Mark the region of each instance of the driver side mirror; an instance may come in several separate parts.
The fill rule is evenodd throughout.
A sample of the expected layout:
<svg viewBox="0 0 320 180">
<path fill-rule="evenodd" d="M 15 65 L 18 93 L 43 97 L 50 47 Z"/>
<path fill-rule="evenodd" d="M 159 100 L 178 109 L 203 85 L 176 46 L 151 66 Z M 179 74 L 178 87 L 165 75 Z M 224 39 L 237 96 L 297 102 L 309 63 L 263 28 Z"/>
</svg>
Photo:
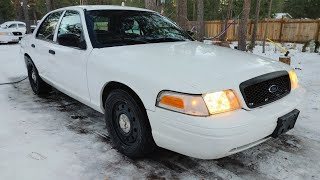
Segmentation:
<svg viewBox="0 0 320 180">
<path fill-rule="evenodd" d="M 75 34 L 70 33 L 66 34 L 62 34 L 57 37 L 57 42 L 61 45 L 70 47 L 74 47 L 82 49 L 86 49 L 86 45 L 85 41 L 81 41 L 81 40 L 80 36 L 79 36 Z"/>
</svg>

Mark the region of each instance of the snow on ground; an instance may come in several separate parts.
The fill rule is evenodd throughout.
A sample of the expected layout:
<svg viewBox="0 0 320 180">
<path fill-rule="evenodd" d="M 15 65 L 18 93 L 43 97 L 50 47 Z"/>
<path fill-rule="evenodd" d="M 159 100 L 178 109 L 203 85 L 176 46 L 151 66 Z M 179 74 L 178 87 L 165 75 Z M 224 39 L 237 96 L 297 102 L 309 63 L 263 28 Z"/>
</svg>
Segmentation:
<svg viewBox="0 0 320 180">
<path fill-rule="evenodd" d="M 100 136 L 107 134 L 102 115 L 88 107 L 56 91 L 45 97 L 38 97 L 34 95 L 27 81 L 12 85 L 0 86 L 0 179 L 35 180 L 45 179 L 49 180 L 90 179 L 183 179 L 320 179 L 320 120 L 320 98 L 319 94 L 320 84 L 320 55 L 313 53 L 300 53 L 299 47 L 291 50 L 292 66 L 295 67 L 301 82 L 309 92 L 300 108 L 301 114 L 297 122 L 295 129 L 277 139 L 272 139 L 256 147 L 234 155 L 217 160 L 199 160 L 161 149 L 151 157 L 139 160 L 132 160 L 125 157 L 116 151 L 108 138 Z M 0 45 L 0 83 L 22 79 L 26 74 L 23 60 L 19 56 L 19 44 Z M 268 46 L 266 55 L 261 53 L 261 46 L 258 46 L 253 52 L 276 60 L 281 53 L 274 51 L 272 46 Z"/>
</svg>

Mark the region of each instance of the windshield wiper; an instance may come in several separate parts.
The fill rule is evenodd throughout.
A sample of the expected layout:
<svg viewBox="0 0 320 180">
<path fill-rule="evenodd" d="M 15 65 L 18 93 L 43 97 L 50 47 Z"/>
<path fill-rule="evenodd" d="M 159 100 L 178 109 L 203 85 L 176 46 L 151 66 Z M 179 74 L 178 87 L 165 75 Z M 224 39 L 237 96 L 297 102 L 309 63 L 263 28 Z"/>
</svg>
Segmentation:
<svg viewBox="0 0 320 180">
<path fill-rule="evenodd" d="M 150 43 L 148 41 L 135 38 L 123 38 L 123 40 L 125 43 L 134 44 L 145 44 Z"/>
<path fill-rule="evenodd" d="M 182 41 L 186 41 L 186 39 L 176 38 L 168 37 L 164 37 L 162 38 L 156 38 L 148 39 L 150 43 L 151 42 L 155 43 L 160 42 L 175 42 Z"/>
</svg>

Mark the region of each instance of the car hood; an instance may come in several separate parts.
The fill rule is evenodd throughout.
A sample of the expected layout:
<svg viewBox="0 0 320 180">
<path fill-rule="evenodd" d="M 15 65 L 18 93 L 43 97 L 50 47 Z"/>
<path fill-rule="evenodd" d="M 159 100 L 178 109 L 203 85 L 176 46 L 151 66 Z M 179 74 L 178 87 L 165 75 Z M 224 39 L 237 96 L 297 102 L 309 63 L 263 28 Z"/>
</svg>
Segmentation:
<svg viewBox="0 0 320 180">
<path fill-rule="evenodd" d="M 0 32 L 12 32 L 8 29 L 6 29 L 0 28 Z"/>
<path fill-rule="evenodd" d="M 228 48 L 191 41 L 181 42 L 159 43 L 127 46 L 103 48 L 97 50 L 95 54 L 99 53 L 103 57 L 107 57 L 114 53 L 117 53 L 116 59 L 121 62 L 118 68 L 126 70 L 128 74 L 134 75 L 139 74 L 140 76 L 152 78 L 162 85 L 162 89 L 167 89 L 189 93 L 204 93 L 217 91 L 225 89 L 238 89 L 240 83 L 244 81 L 260 75 L 276 71 L 285 70 L 290 70 L 290 66 L 278 62 L 270 59 L 244 52 Z"/>
</svg>

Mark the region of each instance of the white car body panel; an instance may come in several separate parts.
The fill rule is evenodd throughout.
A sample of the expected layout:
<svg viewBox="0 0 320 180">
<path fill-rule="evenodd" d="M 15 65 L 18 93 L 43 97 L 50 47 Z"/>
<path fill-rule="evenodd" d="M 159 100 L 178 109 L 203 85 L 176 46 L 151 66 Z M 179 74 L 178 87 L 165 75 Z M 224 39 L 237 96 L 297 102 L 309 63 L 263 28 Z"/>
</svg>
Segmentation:
<svg viewBox="0 0 320 180">
<path fill-rule="evenodd" d="M 303 99 L 305 95 L 305 89 L 300 87 L 287 96 L 271 104 L 249 111 L 242 109 L 237 110 L 208 117 L 194 117 L 165 110 L 160 108 L 156 108 L 156 112 L 148 111 L 149 118 L 152 129 L 153 137 L 158 146 L 190 156 L 202 159 L 216 159 L 236 153 L 244 150 L 261 143 L 268 139 L 276 127 L 278 118 L 292 111 Z"/>
<path fill-rule="evenodd" d="M 4 43 L 15 42 L 19 42 L 19 37 L 18 36 L 6 35 L 0 35 L 0 43 Z"/>
<path fill-rule="evenodd" d="M 192 94 L 201 94 L 228 89 L 236 90 L 240 94 L 239 84 L 244 81 L 263 74 L 281 70 L 290 70 L 289 66 L 272 60 L 242 52 L 229 49 L 217 46 L 208 45 L 198 42 L 193 42 L 180 42 L 151 44 L 94 49 L 90 57 L 88 65 L 88 75 L 89 89 L 91 93 L 92 102 L 96 105 L 101 104 L 100 99 L 99 92 L 106 82 L 115 81 L 121 82 L 131 87 L 134 91 L 139 92 L 145 89 L 145 84 L 148 84 L 150 89 L 139 96 L 143 101 L 148 110 L 155 110 L 155 100 L 159 92 L 163 90 L 170 90 L 180 92 L 186 92 Z"/>
<path fill-rule="evenodd" d="M 54 10 L 59 11 L 67 9 L 80 11 L 82 25 L 88 49 L 84 50 L 62 46 L 55 43 L 43 41 L 35 38 L 39 26 L 35 29 L 34 33 L 23 38 L 21 53 L 23 57 L 26 53 L 31 57 L 38 69 L 41 77 L 47 82 L 61 91 L 100 112 L 104 113 L 102 98 L 104 87 L 111 82 L 119 82 L 129 87 L 139 96 L 147 110 L 154 140 L 158 146 L 190 156 L 205 159 L 215 159 L 235 153 L 251 147 L 266 140 L 276 127 L 277 119 L 293 110 L 303 99 L 305 91 L 301 86 L 294 90 L 288 95 L 281 99 L 258 108 L 251 109 L 247 107 L 239 88 L 240 83 L 252 78 L 268 73 L 279 71 L 290 71 L 292 67 L 269 59 L 230 49 L 191 41 L 158 43 L 100 48 L 93 48 L 87 30 L 83 9 L 91 10 L 96 9 L 131 10 L 148 11 L 143 9 L 116 6 L 80 6 Z M 158 93 L 164 90 L 168 90 L 192 94 L 201 94 L 218 91 L 229 89 L 236 91 L 242 105 L 242 109 L 207 117 L 199 117 L 182 114 L 166 110 L 155 106 Z M 49 49 L 53 50 L 57 53 L 53 55 L 48 53 Z M 32 48 L 30 44 L 35 44 L 36 48 Z"/>
</svg>

